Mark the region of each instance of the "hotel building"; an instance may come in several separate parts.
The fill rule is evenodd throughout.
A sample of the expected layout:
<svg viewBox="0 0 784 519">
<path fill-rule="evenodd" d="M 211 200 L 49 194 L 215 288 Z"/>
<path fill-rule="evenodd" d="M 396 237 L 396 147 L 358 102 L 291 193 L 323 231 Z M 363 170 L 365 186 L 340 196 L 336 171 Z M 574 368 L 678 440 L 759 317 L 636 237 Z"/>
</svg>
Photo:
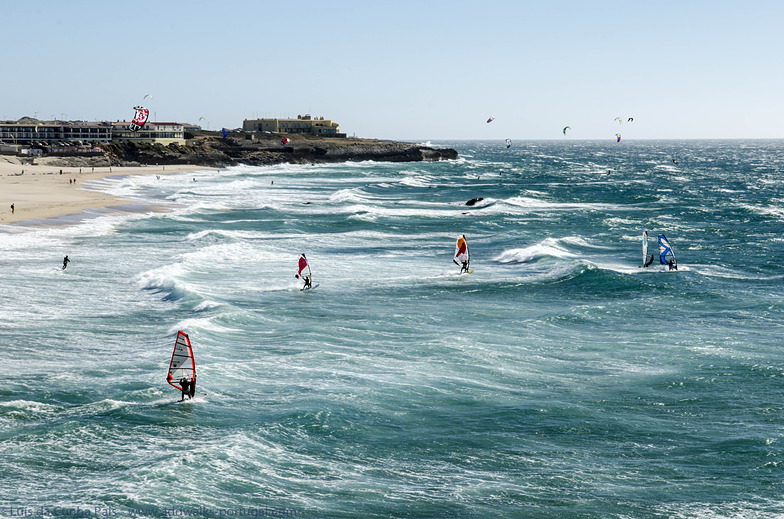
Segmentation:
<svg viewBox="0 0 784 519">
<path fill-rule="evenodd" d="M 326 120 L 322 117 L 318 118 L 313 118 L 307 115 L 298 115 L 296 119 L 290 119 L 268 118 L 245 120 L 243 122 L 243 131 L 257 131 L 275 133 L 298 133 L 322 136 L 339 137 L 345 137 L 345 134 L 340 134 L 339 124 L 331 120 Z"/>
</svg>

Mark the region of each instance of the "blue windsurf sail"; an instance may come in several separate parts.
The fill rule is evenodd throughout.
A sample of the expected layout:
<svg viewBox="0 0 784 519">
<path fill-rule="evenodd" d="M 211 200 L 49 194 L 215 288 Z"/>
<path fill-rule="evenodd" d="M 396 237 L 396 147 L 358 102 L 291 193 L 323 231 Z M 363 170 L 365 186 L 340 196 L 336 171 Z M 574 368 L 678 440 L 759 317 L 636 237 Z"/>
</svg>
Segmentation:
<svg viewBox="0 0 784 519">
<path fill-rule="evenodd" d="M 677 265 L 677 261 L 672 247 L 666 237 L 662 233 L 658 237 L 660 257 L 660 264 L 668 264 L 672 267 Z"/>
</svg>

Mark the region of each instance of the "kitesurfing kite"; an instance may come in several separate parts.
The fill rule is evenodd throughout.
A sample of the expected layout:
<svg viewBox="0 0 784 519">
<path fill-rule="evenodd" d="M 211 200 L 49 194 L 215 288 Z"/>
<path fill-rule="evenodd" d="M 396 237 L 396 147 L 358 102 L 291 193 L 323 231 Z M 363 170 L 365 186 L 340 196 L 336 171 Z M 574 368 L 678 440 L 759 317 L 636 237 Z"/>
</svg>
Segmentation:
<svg viewBox="0 0 784 519">
<path fill-rule="evenodd" d="M 134 107 L 135 115 L 130 125 L 130 129 L 135 132 L 141 129 L 146 123 L 148 119 L 149 115 L 149 110 L 141 106 Z"/>
<path fill-rule="evenodd" d="M 618 121 L 619 125 L 622 124 L 622 119 L 621 117 L 617 117 L 613 120 Z"/>
<path fill-rule="evenodd" d="M 506 139 L 505 141 L 506 143 L 506 147 L 509 148 L 511 147 L 512 141 L 510 139 Z"/>
<path fill-rule="evenodd" d="M 563 128 L 563 131 L 562 129 L 564 135 L 566 135 L 567 131 L 567 130 L 571 130 L 571 127 L 569 126 L 567 126 Z"/>
<path fill-rule="evenodd" d="M 167 377 L 167 382 L 174 387 L 183 392 L 183 398 L 185 394 L 182 383 L 183 379 L 188 385 L 188 395 L 193 398 L 195 391 L 195 380 L 196 376 L 195 367 L 195 362 L 192 349 L 188 335 L 181 331 L 178 331 Z"/>
<path fill-rule="evenodd" d="M 149 97 L 151 99 L 153 99 L 153 95 L 151 94 L 146 94 L 143 99 L 145 99 Z"/>
<path fill-rule="evenodd" d="M 631 117 L 627 119 L 627 122 L 633 122 L 634 118 L 633 120 L 633 117 Z"/>
<path fill-rule="evenodd" d="M 472 273 L 469 269 L 469 264 L 470 260 L 468 246 L 464 235 L 463 235 L 457 239 L 455 253 L 453 260 L 454 264 L 461 266 L 461 270 L 460 273 Z"/>
<path fill-rule="evenodd" d="M 615 142 L 620 142 L 621 140 L 621 134 L 619 133 L 617 133 L 616 136 L 617 141 Z"/>
<path fill-rule="evenodd" d="M 492 117 L 488 118 L 487 123 L 488 123 L 492 122 L 495 118 L 491 116 Z"/>
</svg>

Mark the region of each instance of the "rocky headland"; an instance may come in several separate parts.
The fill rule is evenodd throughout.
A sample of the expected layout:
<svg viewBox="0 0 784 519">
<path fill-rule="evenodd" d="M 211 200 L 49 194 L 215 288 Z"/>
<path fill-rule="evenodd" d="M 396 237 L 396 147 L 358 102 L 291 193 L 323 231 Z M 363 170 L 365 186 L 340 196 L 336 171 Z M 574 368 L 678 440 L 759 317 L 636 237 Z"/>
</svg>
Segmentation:
<svg viewBox="0 0 784 519">
<path fill-rule="evenodd" d="M 40 157 L 35 159 L 35 163 L 56 166 L 76 166 L 81 167 L 113 165 L 120 166 L 187 164 L 214 167 L 224 167 L 243 164 L 254 165 L 321 163 L 355 161 L 376 161 L 399 162 L 449 160 L 458 158 L 455 149 L 442 149 L 409 143 L 357 138 L 329 138 L 304 135 L 290 135 L 232 132 L 224 139 L 220 132 L 202 132 L 186 133 L 186 145 L 167 145 L 130 142 L 103 144 L 103 154 L 89 157 L 79 156 Z M 284 136 L 289 141 L 283 143 Z"/>
</svg>

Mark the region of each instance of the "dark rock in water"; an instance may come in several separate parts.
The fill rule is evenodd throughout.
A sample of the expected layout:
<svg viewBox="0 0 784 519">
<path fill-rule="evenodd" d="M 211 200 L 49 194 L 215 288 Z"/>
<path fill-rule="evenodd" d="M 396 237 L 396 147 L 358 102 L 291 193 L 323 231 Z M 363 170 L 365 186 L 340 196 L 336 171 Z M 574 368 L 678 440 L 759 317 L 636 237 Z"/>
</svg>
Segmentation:
<svg viewBox="0 0 784 519">
<path fill-rule="evenodd" d="M 467 202 L 466 203 L 465 205 L 469 206 L 473 206 L 478 202 L 482 201 L 485 198 L 481 197 L 477 197 L 472 199 Z"/>
</svg>

